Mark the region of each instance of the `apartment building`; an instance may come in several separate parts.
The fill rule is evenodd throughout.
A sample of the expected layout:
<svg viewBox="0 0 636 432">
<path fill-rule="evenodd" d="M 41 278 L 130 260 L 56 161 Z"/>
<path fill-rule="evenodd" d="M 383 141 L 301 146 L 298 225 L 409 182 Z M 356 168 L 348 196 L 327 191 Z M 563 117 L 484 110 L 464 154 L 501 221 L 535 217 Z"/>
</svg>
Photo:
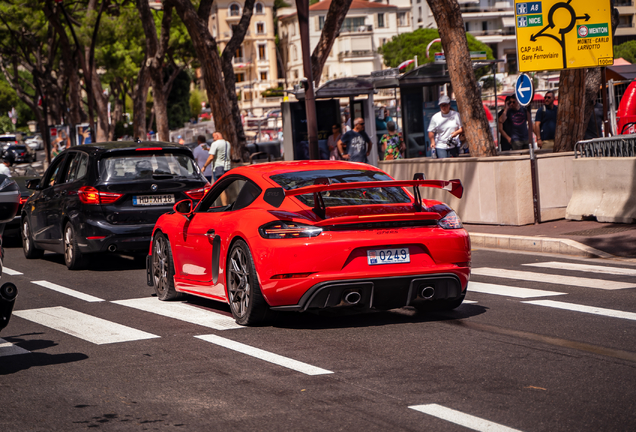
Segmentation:
<svg viewBox="0 0 636 432">
<path fill-rule="evenodd" d="M 260 114 L 269 109 L 279 107 L 282 98 L 265 98 L 260 94 L 265 90 L 279 86 L 283 82 L 278 80 L 277 57 L 276 53 L 273 4 L 275 0 L 256 0 L 251 21 L 243 42 L 236 52 L 233 63 L 240 109 Z M 214 3 L 209 22 L 209 28 L 210 32 L 217 42 L 221 51 L 225 48 L 232 35 L 233 27 L 237 25 L 243 13 L 243 1 L 225 0 L 218 0 Z"/>
<path fill-rule="evenodd" d="M 505 1 L 497 0 L 457 0 L 462 10 L 462 15 L 467 31 L 492 49 L 495 58 L 505 60 L 505 63 L 501 64 L 499 72 L 507 72 L 513 74 L 518 72 L 516 48 L 514 1 L 510 0 Z M 426 0 L 413 0 L 412 14 L 413 20 L 413 28 L 438 28 L 435 20 Z"/>
<path fill-rule="evenodd" d="M 614 44 L 617 45 L 632 40 L 636 39 L 636 9 L 635 0 L 615 0 L 614 5 L 619 13 L 619 20 L 614 39 Z"/>
<path fill-rule="evenodd" d="M 370 74 L 374 70 L 383 69 L 382 57 L 377 49 L 398 34 L 412 31 L 410 19 L 411 6 L 409 0 L 390 0 L 390 4 L 375 1 L 353 0 L 328 59 L 324 66 L 321 83 L 337 78 Z M 304 77 L 301 45 L 297 14 L 293 8 L 279 11 L 279 31 L 281 55 L 285 70 L 288 86 L 296 85 Z M 319 40 L 331 0 L 323 0 L 309 7 L 310 48 L 312 52 Z"/>
</svg>

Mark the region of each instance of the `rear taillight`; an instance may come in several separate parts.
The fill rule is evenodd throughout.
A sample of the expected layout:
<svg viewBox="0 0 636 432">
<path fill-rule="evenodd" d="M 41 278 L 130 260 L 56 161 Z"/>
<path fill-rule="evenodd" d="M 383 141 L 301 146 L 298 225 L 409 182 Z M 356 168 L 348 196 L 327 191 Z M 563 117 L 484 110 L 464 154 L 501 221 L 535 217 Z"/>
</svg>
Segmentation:
<svg viewBox="0 0 636 432">
<path fill-rule="evenodd" d="M 263 238 L 270 239 L 306 238 L 311 237 L 315 237 L 321 234 L 323 228 L 287 221 L 275 221 L 264 225 L 259 228 L 259 232 Z"/>
<path fill-rule="evenodd" d="M 188 191 L 185 191 L 185 194 L 190 198 L 194 200 L 199 200 L 203 198 L 207 192 L 211 189 L 211 186 L 208 182 L 204 187 Z"/>
<path fill-rule="evenodd" d="M 27 201 L 29 197 L 20 197 L 20 199 L 19 204 L 22 205 Z"/>
<path fill-rule="evenodd" d="M 110 204 L 116 202 L 123 194 L 104 192 L 98 191 L 95 187 L 85 186 L 78 190 L 77 194 L 81 202 L 85 204 L 97 205 L 102 204 Z"/>
</svg>

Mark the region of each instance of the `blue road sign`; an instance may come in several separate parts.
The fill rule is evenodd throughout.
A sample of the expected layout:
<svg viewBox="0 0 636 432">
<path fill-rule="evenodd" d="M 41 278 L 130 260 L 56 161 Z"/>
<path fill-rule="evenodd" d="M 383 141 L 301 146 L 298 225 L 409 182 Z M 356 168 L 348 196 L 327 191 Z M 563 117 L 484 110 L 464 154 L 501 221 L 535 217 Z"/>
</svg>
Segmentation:
<svg viewBox="0 0 636 432">
<path fill-rule="evenodd" d="M 515 87 L 515 94 L 520 104 L 525 107 L 533 100 L 534 92 L 532 79 L 528 75 L 524 74 L 520 74 L 516 82 Z"/>
</svg>

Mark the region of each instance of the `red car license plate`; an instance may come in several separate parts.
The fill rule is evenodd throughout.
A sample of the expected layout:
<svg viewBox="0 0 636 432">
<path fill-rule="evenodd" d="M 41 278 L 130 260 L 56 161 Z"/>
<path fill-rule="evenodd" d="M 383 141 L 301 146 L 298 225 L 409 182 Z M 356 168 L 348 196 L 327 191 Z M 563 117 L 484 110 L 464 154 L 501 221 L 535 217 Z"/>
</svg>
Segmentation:
<svg viewBox="0 0 636 432">
<path fill-rule="evenodd" d="M 392 264 L 405 263 L 410 263 L 410 256 L 409 249 L 405 247 L 400 248 L 380 249 L 372 250 L 368 250 L 367 253 L 368 265 Z"/>
</svg>

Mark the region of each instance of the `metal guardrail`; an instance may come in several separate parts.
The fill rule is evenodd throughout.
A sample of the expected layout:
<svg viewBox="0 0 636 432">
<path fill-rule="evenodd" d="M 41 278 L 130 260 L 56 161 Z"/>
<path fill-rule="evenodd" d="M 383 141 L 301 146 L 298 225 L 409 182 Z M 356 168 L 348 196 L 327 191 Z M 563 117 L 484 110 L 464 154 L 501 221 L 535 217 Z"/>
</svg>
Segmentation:
<svg viewBox="0 0 636 432">
<path fill-rule="evenodd" d="M 636 157 L 636 134 L 630 135 L 620 135 L 612 137 L 600 138 L 577 142 L 574 149 L 575 158 L 582 157 Z"/>
</svg>

